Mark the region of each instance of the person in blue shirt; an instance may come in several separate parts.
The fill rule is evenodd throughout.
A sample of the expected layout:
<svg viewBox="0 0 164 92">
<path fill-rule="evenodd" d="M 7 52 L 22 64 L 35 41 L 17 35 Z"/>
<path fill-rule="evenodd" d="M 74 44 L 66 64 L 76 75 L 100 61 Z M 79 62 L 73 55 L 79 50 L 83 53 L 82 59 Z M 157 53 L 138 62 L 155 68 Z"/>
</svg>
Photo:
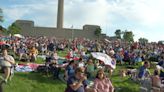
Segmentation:
<svg viewBox="0 0 164 92">
<path fill-rule="evenodd" d="M 141 80 L 142 79 L 149 76 L 150 74 L 149 70 L 147 69 L 151 66 L 150 65 L 148 61 L 145 61 L 143 66 L 140 67 L 138 76 Z"/>
<path fill-rule="evenodd" d="M 67 81 L 67 79 L 75 74 L 75 68 L 74 70 L 75 65 L 75 61 L 73 59 L 72 62 L 71 60 L 66 68 L 65 74 L 65 78 Z"/>
<path fill-rule="evenodd" d="M 161 55 L 160 60 L 158 64 L 160 67 L 164 69 L 164 57 L 162 56 Z M 160 77 L 163 78 L 164 78 L 164 72 L 161 68 L 160 73 Z"/>
<path fill-rule="evenodd" d="M 75 71 L 75 74 L 73 76 L 69 77 L 67 83 L 67 87 L 65 91 L 66 92 L 86 92 L 86 88 L 88 84 L 88 81 L 86 80 L 87 78 L 84 73 L 82 69 L 81 68 L 77 68 Z"/>
</svg>

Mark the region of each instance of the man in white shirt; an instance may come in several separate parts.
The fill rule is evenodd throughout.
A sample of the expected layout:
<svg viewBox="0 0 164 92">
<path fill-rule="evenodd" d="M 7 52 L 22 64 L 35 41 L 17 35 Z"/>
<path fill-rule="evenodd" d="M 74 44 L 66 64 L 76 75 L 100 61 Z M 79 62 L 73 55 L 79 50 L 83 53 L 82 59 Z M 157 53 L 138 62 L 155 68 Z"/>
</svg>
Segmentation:
<svg viewBox="0 0 164 92">
<path fill-rule="evenodd" d="M 5 49 L 2 51 L 2 55 L 0 57 L 0 65 L 3 69 L 4 67 L 4 77 L 2 77 L 2 80 L 3 78 L 6 83 L 9 77 L 11 72 L 11 68 L 14 63 L 15 65 L 15 61 L 13 57 L 9 55 L 8 54 L 7 50 Z"/>
</svg>

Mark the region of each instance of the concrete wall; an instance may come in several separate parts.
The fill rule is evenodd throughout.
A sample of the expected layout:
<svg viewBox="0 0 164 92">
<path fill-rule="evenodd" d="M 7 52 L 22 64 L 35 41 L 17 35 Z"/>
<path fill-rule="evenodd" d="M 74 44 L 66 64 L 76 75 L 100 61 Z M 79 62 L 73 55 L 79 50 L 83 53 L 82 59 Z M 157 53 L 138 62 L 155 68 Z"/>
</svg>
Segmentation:
<svg viewBox="0 0 164 92">
<path fill-rule="evenodd" d="M 59 29 L 51 27 L 36 27 L 34 26 L 34 22 L 32 21 L 21 20 L 17 20 L 16 23 L 21 29 L 21 34 L 27 36 L 46 36 L 50 37 L 63 38 L 69 39 L 82 37 L 92 39 L 97 39 L 97 37 L 94 33 L 96 29 L 100 27 L 101 26 L 93 25 L 85 25 L 84 24 L 83 29 L 66 29 L 68 28 Z M 104 37 L 104 33 L 101 37 L 101 38 Z"/>
<path fill-rule="evenodd" d="M 21 29 L 21 34 L 25 36 L 32 35 L 34 30 L 33 31 L 34 26 L 34 22 L 33 21 L 21 20 L 20 21 L 18 20 L 15 22 L 17 26 L 18 25 Z"/>
</svg>

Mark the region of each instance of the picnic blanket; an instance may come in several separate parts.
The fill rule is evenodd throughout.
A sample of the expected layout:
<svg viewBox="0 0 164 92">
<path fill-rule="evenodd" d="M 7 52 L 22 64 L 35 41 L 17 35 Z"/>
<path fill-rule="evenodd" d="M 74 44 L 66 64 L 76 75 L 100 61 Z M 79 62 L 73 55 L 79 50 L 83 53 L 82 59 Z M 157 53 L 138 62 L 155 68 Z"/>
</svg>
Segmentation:
<svg viewBox="0 0 164 92">
<path fill-rule="evenodd" d="M 31 72 L 36 70 L 38 66 L 43 65 L 43 64 L 29 63 L 27 64 L 20 64 L 16 66 L 15 70 L 18 72 Z"/>
</svg>

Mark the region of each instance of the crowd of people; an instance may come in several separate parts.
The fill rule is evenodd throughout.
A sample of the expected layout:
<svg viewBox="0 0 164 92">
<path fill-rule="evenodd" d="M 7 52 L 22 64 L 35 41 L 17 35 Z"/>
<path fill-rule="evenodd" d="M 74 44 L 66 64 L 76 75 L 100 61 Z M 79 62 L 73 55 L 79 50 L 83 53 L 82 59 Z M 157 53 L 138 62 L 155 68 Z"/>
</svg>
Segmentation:
<svg viewBox="0 0 164 92">
<path fill-rule="evenodd" d="M 62 68 L 65 70 L 64 74 L 64 78 L 67 82 L 67 87 L 65 92 L 114 92 L 114 87 L 110 79 L 112 76 L 112 72 L 115 70 L 109 66 L 105 65 L 103 61 L 94 59 L 91 54 L 93 52 L 99 52 L 104 53 L 111 57 L 113 61 L 114 61 L 118 64 L 123 65 L 140 65 L 141 62 L 141 66 L 138 70 L 137 78 L 143 80 L 148 77 L 152 79 L 153 86 L 159 87 L 163 91 L 163 86 L 162 81 L 164 77 L 164 45 L 159 44 L 155 43 L 140 43 L 136 42 L 132 43 L 121 42 L 120 40 L 113 41 L 107 41 L 107 39 L 99 40 L 91 40 L 83 38 L 75 38 L 74 40 L 64 39 L 60 39 L 44 37 L 27 37 L 23 38 L 11 37 L 4 37 L 7 39 L 4 41 L 0 41 L 10 46 L 2 50 L 3 54 L 1 55 L 0 62 L 4 61 L 10 63 L 7 65 L 1 64 L 5 71 L 5 75 L 3 78 L 6 83 L 11 72 L 10 69 L 15 63 L 14 57 L 18 61 L 23 61 L 36 63 L 38 55 L 42 55 L 46 57 L 45 60 L 45 65 L 50 68 L 56 80 L 59 77 L 60 71 Z M 150 76 L 149 67 L 151 62 L 157 62 L 157 67 L 155 67 L 154 75 Z M 63 57 L 65 59 L 61 61 L 61 57 L 58 56 L 58 51 L 66 51 L 67 55 Z M 13 57 L 8 55 L 6 49 L 10 49 L 14 53 Z M 64 66 L 60 67 L 58 66 L 64 64 Z M 18 58 L 15 57 L 18 56 Z"/>
</svg>

